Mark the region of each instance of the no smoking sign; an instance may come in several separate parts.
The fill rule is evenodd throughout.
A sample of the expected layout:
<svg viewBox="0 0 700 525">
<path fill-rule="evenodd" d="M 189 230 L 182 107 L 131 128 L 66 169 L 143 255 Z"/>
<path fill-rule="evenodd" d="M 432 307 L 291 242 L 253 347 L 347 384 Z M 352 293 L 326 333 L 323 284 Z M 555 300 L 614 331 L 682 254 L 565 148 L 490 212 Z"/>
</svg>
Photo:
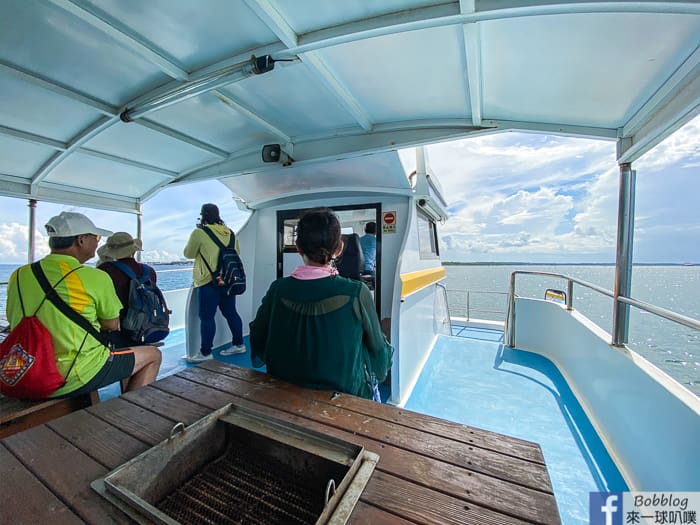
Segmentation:
<svg viewBox="0 0 700 525">
<path fill-rule="evenodd" d="M 383 213 L 382 220 L 382 234 L 391 233 L 396 233 L 396 211 L 388 211 Z"/>
</svg>

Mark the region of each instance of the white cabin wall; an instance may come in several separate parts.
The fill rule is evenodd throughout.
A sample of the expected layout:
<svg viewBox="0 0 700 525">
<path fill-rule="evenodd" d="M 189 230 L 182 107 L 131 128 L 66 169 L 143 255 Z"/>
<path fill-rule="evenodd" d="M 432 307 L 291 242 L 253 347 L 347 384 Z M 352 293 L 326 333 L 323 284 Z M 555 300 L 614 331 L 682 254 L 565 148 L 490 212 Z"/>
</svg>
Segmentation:
<svg viewBox="0 0 700 525">
<path fill-rule="evenodd" d="M 408 230 L 401 256 L 399 278 L 396 282 L 397 297 L 396 304 L 397 311 L 400 311 L 400 323 L 394 324 L 392 333 L 396 349 L 394 356 L 394 366 L 392 370 L 392 402 L 402 406 L 407 400 L 424 365 L 431 351 L 440 327 L 436 320 L 444 315 L 438 310 L 439 303 L 436 299 L 437 285 L 433 284 L 408 295 L 401 300 L 402 283 L 400 275 L 435 268 L 442 267 L 440 257 L 421 257 L 417 226 L 417 208 L 414 204 L 410 208 Z"/>
<path fill-rule="evenodd" d="M 392 296 L 398 276 L 397 270 L 400 250 L 403 243 L 410 198 L 393 196 L 333 197 L 327 195 L 322 198 L 291 202 L 254 211 L 245 227 L 239 233 L 239 243 L 241 250 L 241 256 L 247 273 L 248 287 L 246 293 L 238 298 L 237 306 L 244 323 L 244 335 L 249 333 L 249 322 L 253 319 L 263 297 L 272 282 L 276 279 L 277 223 L 277 210 L 310 208 L 322 206 L 358 205 L 380 203 L 383 211 L 395 211 L 397 218 L 397 233 L 382 235 L 382 295 L 381 318 L 391 317 L 392 309 Z M 297 254 L 284 254 L 284 274 L 287 275 L 302 262 Z"/>
<path fill-rule="evenodd" d="M 443 266 L 439 257 L 429 257 L 421 256 L 417 226 L 417 208 L 415 205 L 410 208 L 410 233 L 407 235 L 401 258 L 401 273 L 408 273 Z M 439 238 L 440 224 L 437 224 Z"/>
<path fill-rule="evenodd" d="M 275 214 L 264 214 L 254 210 L 248 220 L 238 233 L 238 238 L 240 254 L 246 273 L 247 286 L 245 293 L 237 297 L 237 311 L 241 317 L 243 324 L 243 336 L 249 335 L 249 324 L 255 316 L 258 307 L 267 288 L 260 292 L 261 282 L 266 282 L 269 287 L 268 275 L 276 275 L 276 235 L 277 227 Z"/>
<path fill-rule="evenodd" d="M 571 313 L 553 302 L 522 298 L 516 300 L 516 347 L 543 355 L 552 361 L 566 379 L 632 490 L 649 491 L 655 490 L 680 491 L 700 486 L 700 471 L 696 468 L 688 468 L 691 461 L 697 461 L 697 449 L 700 439 L 700 401 L 691 393 L 676 385 L 674 390 L 674 381 L 641 357 L 626 349 L 613 347 L 609 344 L 610 336 L 585 317 L 575 312 Z"/>
</svg>

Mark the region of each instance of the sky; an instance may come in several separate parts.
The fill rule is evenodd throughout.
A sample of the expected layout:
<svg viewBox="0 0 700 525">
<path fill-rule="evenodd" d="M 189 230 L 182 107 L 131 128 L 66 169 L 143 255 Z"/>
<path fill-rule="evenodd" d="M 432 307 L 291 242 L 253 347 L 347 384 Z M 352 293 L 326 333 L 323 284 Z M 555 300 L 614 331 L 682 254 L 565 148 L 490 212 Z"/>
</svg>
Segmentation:
<svg viewBox="0 0 700 525">
<path fill-rule="evenodd" d="M 466 262 L 536 262 L 541 263 L 614 262 L 617 223 L 618 169 L 615 160 L 615 142 L 510 132 L 432 145 L 427 147 L 430 166 L 441 182 L 449 208 L 450 219 L 438 228 L 442 260 Z M 632 167 L 637 171 L 633 260 L 637 263 L 700 263 L 700 117 L 697 117 L 635 162 Z M 198 219 L 200 206 L 205 202 L 214 202 L 220 207 L 222 218 L 235 230 L 247 221 L 248 212 L 239 210 L 226 187 L 214 180 L 164 190 L 146 202 L 143 208 L 143 261 L 164 262 L 182 260 L 182 250 Z M 27 240 L 28 207 L 25 199 L 0 197 L 0 263 L 27 263 Z M 135 215 L 39 202 L 37 209 L 36 253 L 37 259 L 49 252 L 43 226 L 50 217 L 65 210 L 85 212 L 99 227 L 136 234 Z"/>
</svg>

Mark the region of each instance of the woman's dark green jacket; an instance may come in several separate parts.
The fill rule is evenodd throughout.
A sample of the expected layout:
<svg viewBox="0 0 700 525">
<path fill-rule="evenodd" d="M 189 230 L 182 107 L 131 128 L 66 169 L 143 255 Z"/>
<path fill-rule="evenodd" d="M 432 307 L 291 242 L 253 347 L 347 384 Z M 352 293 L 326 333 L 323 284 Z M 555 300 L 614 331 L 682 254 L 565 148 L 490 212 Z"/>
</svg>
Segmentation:
<svg viewBox="0 0 700 525">
<path fill-rule="evenodd" d="M 340 391 L 371 399 L 372 391 L 366 370 L 380 382 L 384 380 L 391 365 L 392 349 L 382 332 L 370 291 L 363 283 L 338 276 L 310 280 L 301 280 L 291 277 L 282 278 L 272 283 L 264 298 L 255 318 L 250 324 L 251 357 L 254 367 L 266 366 L 269 373 L 287 381 L 311 388 Z"/>
</svg>

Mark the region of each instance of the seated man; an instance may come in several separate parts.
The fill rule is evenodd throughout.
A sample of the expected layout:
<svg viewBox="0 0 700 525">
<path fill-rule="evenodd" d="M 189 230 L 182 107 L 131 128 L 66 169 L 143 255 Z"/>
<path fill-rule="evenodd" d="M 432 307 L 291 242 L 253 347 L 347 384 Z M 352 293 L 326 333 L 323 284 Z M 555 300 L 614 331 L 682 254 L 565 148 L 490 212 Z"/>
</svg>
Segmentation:
<svg viewBox="0 0 700 525">
<path fill-rule="evenodd" d="M 360 245 L 361 245 L 364 258 L 364 268 L 363 275 L 367 275 L 370 276 L 369 280 L 362 279 L 367 283 L 370 289 L 374 289 L 376 258 L 377 245 L 376 236 L 376 223 L 372 221 L 367 223 L 364 229 L 365 235 L 360 238 Z"/>
<path fill-rule="evenodd" d="M 82 395 L 123 379 L 125 391 L 133 390 L 155 381 L 161 362 L 161 353 L 157 348 L 150 346 L 139 346 L 117 352 L 113 352 L 71 320 L 50 301 L 45 299 L 45 295 L 29 264 L 14 270 L 8 283 L 6 316 L 13 329 L 22 319 L 25 311 L 30 316 L 33 312 L 50 333 L 58 371 L 65 379 L 64 384 L 47 397 L 54 398 Z M 48 282 L 68 305 L 91 323 L 96 330 L 119 330 L 119 312 L 122 306 L 109 276 L 103 271 L 82 264 L 94 256 L 100 238 L 112 232 L 96 227 L 88 217 L 79 213 L 63 212 L 49 220 L 45 227 L 49 237 L 50 254 L 38 262 Z"/>
</svg>

